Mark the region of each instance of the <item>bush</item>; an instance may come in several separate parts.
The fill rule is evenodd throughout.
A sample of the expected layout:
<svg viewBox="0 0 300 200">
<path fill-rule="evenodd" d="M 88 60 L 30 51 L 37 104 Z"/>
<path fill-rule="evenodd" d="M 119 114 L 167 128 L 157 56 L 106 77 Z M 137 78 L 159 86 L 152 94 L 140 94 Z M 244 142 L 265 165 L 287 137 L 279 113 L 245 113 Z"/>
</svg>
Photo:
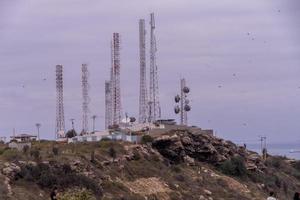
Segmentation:
<svg viewBox="0 0 300 200">
<path fill-rule="evenodd" d="M 31 165 L 26 165 L 21 167 L 21 171 L 18 173 L 18 177 L 22 179 L 26 179 L 28 181 L 34 182 L 43 188 L 53 188 L 55 185 L 59 188 L 64 189 L 70 187 L 76 187 L 85 188 L 94 192 L 94 194 L 100 197 L 102 196 L 102 190 L 95 181 L 83 175 L 78 174 L 71 169 L 70 165 L 64 164 L 59 166 L 55 165 L 52 167 L 46 164 L 40 163 L 35 166 Z"/>
<path fill-rule="evenodd" d="M 9 147 L 5 147 L 3 148 L 4 147 L 0 148 L 0 155 L 2 155 L 5 151 L 11 149 Z"/>
<path fill-rule="evenodd" d="M 23 148 L 23 152 L 26 156 L 28 154 L 30 147 L 27 145 L 26 144 Z"/>
<path fill-rule="evenodd" d="M 19 153 L 16 149 L 9 149 L 5 150 L 2 154 L 2 155 L 5 160 L 12 161 L 21 159 L 21 155 Z"/>
<path fill-rule="evenodd" d="M 109 138 L 102 138 L 100 142 L 103 141 L 103 142 L 107 141 L 111 141 L 111 139 Z"/>
<path fill-rule="evenodd" d="M 144 135 L 143 137 L 142 135 L 141 142 L 143 144 L 152 143 L 153 142 L 153 138 L 149 135 Z"/>
<path fill-rule="evenodd" d="M 59 151 L 58 147 L 53 147 L 52 150 L 53 153 L 56 157 L 59 153 Z"/>
<path fill-rule="evenodd" d="M 35 160 L 39 160 L 40 158 L 40 151 L 37 149 L 31 149 L 30 154 Z"/>
<path fill-rule="evenodd" d="M 300 161 L 299 160 L 297 161 L 293 164 L 293 166 L 296 170 L 300 171 Z"/>
<path fill-rule="evenodd" d="M 75 130 L 73 129 L 68 131 L 67 130 L 66 137 L 68 138 L 72 138 L 76 136 L 77 136 L 77 134 Z"/>
<path fill-rule="evenodd" d="M 273 168 L 279 169 L 283 167 L 284 165 L 284 160 L 285 158 L 280 156 L 276 156 L 274 157 L 270 157 L 266 160 L 265 164 L 270 167 L 275 167 Z"/>
<path fill-rule="evenodd" d="M 91 191 L 83 189 L 79 190 L 80 189 L 76 189 L 74 190 L 70 190 L 65 193 L 59 197 L 59 200 L 96 200 L 96 199 Z"/>
<path fill-rule="evenodd" d="M 243 158 L 239 156 L 235 156 L 237 157 L 233 157 L 229 160 L 227 160 L 221 164 L 220 169 L 224 174 L 240 177 L 243 177 L 247 175 L 247 170 L 245 166 L 245 163 Z"/>
<path fill-rule="evenodd" d="M 116 149 L 115 151 L 114 147 L 110 147 L 108 152 L 109 154 L 113 159 L 113 161 L 116 157 Z"/>
<path fill-rule="evenodd" d="M 266 176 L 264 182 L 265 185 L 270 188 L 277 188 L 275 187 L 281 188 L 281 184 L 282 184 L 280 179 L 279 178 L 279 177 L 274 174 L 271 176 Z"/>
</svg>

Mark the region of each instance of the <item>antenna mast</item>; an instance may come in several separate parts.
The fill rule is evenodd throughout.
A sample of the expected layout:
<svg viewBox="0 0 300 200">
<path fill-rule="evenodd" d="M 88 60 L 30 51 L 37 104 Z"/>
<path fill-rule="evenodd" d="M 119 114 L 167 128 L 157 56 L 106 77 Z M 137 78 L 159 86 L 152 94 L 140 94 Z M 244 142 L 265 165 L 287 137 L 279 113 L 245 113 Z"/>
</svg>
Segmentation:
<svg viewBox="0 0 300 200">
<path fill-rule="evenodd" d="M 59 138 L 63 138 L 65 133 L 65 123 L 64 114 L 63 95 L 63 66 L 61 65 L 56 65 L 56 91 L 57 95 L 56 104 L 56 131 L 55 135 L 56 139 Z"/>
<path fill-rule="evenodd" d="M 88 132 L 88 124 L 89 104 L 90 100 L 88 92 L 89 88 L 88 79 L 89 75 L 88 71 L 87 64 L 82 64 L 82 96 L 83 100 L 82 109 L 82 132 L 83 134 L 87 134 Z"/>
<path fill-rule="evenodd" d="M 111 86 L 110 81 L 105 81 L 105 128 L 108 129 L 111 124 L 112 126 L 112 113 L 111 104 L 112 106 L 111 97 L 112 97 L 111 94 Z"/>
<path fill-rule="evenodd" d="M 150 95 L 149 104 L 149 120 L 150 122 L 154 122 L 159 118 L 161 117 L 161 111 L 159 99 L 158 75 L 158 71 L 156 63 L 156 53 L 157 51 L 155 33 L 154 35 L 155 25 L 154 13 L 150 13 L 150 25 L 151 29 L 150 36 L 150 86 L 149 97 Z"/>
<path fill-rule="evenodd" d="M 111 79 L 111 83 L 112 105 L 112 124 L 114 125 L 118 125 L 121 121 L 121 116 L 122 118 L 121 111 L 121 98 L 120 79 L 120 37 L 119 33 L 113 33 L 112 50 L 112 69 L 111 74 L 112 72 Z"/>
<path fill-rule="evenodd" d="M 189 112 L 191 110 L 191 106 L 189 104 L 189 100 L 187 97 L 187 95 L 190 91 L 189 87 L 186 86 L 186 82 L 184 78 L 180 80 L 180 95 L 176 95 L 175 98 L 175 103 L 180 105 L 175 105 L 174 112 L 175 110 L 175 114 L 179 114 L 180 112 L 180 124 L 182 125 L 186 125 L 187 127 L 188 123 L 187 112 Z"/>
<path fill-rule="evenodd" d="M 146 71 L 146 46 L 145 37 L 146 33 L 145 26 L 145 21 L 144 19 L 140 19 L 139 22 L 139 44 L 140 64 L 140 86 L 139 105 L 139 121 L 140 123 L 144 123 L 147 122 L 148 107 L 147 98 L 147 90 Z"/>
</svg>

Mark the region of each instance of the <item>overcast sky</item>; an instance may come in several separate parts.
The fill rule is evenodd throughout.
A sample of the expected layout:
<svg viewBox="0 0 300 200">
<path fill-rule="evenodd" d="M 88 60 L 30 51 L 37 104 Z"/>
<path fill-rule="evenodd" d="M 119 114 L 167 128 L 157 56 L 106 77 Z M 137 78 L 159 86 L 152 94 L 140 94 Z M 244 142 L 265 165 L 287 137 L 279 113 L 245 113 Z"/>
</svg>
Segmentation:
<svg viewBox="0 0 300 200">
<path fill-rule="evenodd" d="M 100 130 L 104 128 L 104 81 L 109 78 L 110 56 L 110 40 L 113 32 L 120 32 L 122 40 L 121 59 L 122 108 L 131 115 L 137 116 L 138 112 L 139 71 L 138 48 L 138 21 L 141 17 L 146 19 L 149 34 L 149 12 L 155 12 L 156 20 L 156 33 L 158 49 L 157 60 L 159 71 L 160 97 L 163 117 L 179 119 L 173 114 L 174 96 L 179 91 L 179 79 L 184 76 L 191 89 L 190 95 L 192 110 L 189 114 L 189 123 L 204 128 L 213 128 L 219 136 L 238 142 L 256 142 L 259 135 L 267 135 L 270 142 L 279 142 L 300 141 L 300 4 L 299 0 L 146 0 L 28 0 L 0 0 L 0 136 L 10 136 L 14 127 L 18 133 L 36 133 L 35 123 L 42 123 L 41 132 L 43 138 L 54 138 L 56 93 L 55 92 L 55 64 L 64 64 L 66 130 L 71 128 L 70 118 L 74 118 L 77 130 L 81 130 L 81 63 L 88 63 L 90 74 L 90 106 L 91 114 L 97 114 L 96 128 Z"/>
</svg>

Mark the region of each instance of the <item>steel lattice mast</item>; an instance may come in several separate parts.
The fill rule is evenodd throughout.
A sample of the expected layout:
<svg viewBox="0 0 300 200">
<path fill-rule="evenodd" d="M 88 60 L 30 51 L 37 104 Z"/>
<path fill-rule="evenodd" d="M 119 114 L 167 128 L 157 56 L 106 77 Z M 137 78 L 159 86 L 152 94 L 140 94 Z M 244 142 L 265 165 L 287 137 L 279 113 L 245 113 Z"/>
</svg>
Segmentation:
<svg viewBox="0 0 300 200">
<path fill-rule="evenodd" d="M 148 116 L 147 118 L 148 113 L 148 109 L 147 90 L 146 71 L 146 44 L 145 37 L 146 33 L 145 26 L 145 21 L 144 19 L 140 19 L 139 22 L 139 45 L 140 65 L 140 85 L 139 104 L 139 123 L 143 123 L 147 122 Z"/>
<path fill-rule="evenodd" d="M 56 102 L 56 130 L 55 136 L 56 138 L 60 138 L 64 137 L 65 129 L 64 109 L 63 96 L 63 66 L 61 65 L 56 65 L 56 95 L 57 93 Z"/>
<path fill-rule="evenodd" d="M 88 92 L 89 88 L 88 80 L 88 76 L 89 76 L 87 64 L 82 64 L 82 96 L 83 100 L 82 107 L 82 132 L 83 134 L 87 134 L 88 133 L 88 129 L 89 109 L 89 102 L 90 100 Z"/>
<path fill-rule="evenodd" d="M 112 126 L 112 120 L 111 99 L 111 86 L 110 81 L 105 81 L 105 128 L 108 129 L 111 124 Z"/>
<path fill-rule="evenodd" d="M 150 25 L 151 29 L 150 36 L 150 78 L 149 105 L 149 120 L 150 122 L 154 122 L 161 117 L 161 111 L 159 99 L 159 95 L 158 76 L 158 71 L 156 63 L 156 54 L 157 50 L 156 45 L 156 40 L 154 32 L 155 28 L 155 24 L 154 13 L 150 13 Z"/>
<path fill-rule="evenodd" d="M 112 50 L 112 61 L 111 80 L 111 91 L 112 99 L 111 97 L 112 107 L 111 105 L 112 113 L 112 125 L 118 125 L 121 121 L 121 116 L 122 118 L 121 111 L 121 98 L 120 79 L 120 37 L 119 33 L 113 33 Z"/>
</svg>

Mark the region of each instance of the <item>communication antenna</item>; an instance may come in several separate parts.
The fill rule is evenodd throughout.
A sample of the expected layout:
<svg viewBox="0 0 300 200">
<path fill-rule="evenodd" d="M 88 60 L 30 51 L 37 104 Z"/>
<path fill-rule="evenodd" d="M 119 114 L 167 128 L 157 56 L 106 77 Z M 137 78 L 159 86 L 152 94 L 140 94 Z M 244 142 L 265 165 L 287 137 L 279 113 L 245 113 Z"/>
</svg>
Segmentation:
<svg viewBox="0 0 300 200">
<path fill-rule="evenodd" d="M 82 109 L 82 134 L 88 134 L 88 122 L 89 108 L 89 104 L 90 100 L 88 92 L 89 90 L 88 78 L 89 76 L 87 64 L 82 64 L 82 96 L 83 100 Z"/>
<path fill-rule="evenodd" d="M 147 87 L 146 72 L 146 41 L 145 37 L 146 33 L 145 26 L 145 21 L 144 19 L 140 19 L 139 22 L 139 44 L 140 64 L 140 85 L 139 104 L 139 123 L 143 123 L 147 122 L 148 116 L 147 117 L 148 113 Z"/>
<path fill-rule="evenodd" d="M 155 22 L 154 13 L 150 13 L 150 26 L 151 30 L 150 35 L 150 80 L 149 101 L 149 122 L 155 122 L 157 119 L 161 118 L 161 111 L 159 99 L 159 95 L 158 76 L 158 68 L 156 62 L 156 54 L 157 50 L 155 34 L 154 32 L 155 28 Z"/>
<path fill-rule="evenodd" d="M 111 80 L 111 91 L 112 99 L 111 97 L 112 105 L 112 125 L 116 125 L 120 124 L 122 115 L 121 112 L 121 97 L 120 78 L 120 34 L 118 33 L 113 33 L 112 50 L 112 61 Z"/>
<path fill-rule="evenodd" d="M 74 122 L 75 120 L 76 119 L 72 118 L 69 120 L 71 121 L 72 129 L 75 130 Z"/>
<path fill-rule="evenodd" d="M 56 130 L 55 137 L 56 139 L 65 137 L 65 125 L 64 112 L 63 93 L 63 66 L 61 65 L 56 65 L 56 95 L 57 93 L 56 102 Z"/>
<path fill-rule="evenodd" d="M 105 81 L 105 128 L 108 129 L 110 125 L 112 125 L 112 100 L 111 96 L 112 98 L 111 91 L 111 82 L 109 81 Z"/>
<path fill-rule="evenodd" d="M 92 116 L 93 124 L 93 131 L 95 134 L 95 123 L 97 116 L 98 115 L 94 115 Z"/>
<path fill-rule="evenodd" d="M 189 104 L 190 102 L 187 96 L 190 91 L 190 88 L 186 86 L 186 82 L 184 78 L 180 80 L 180 95 L 176 95 L 174 99 L 176 104 L 174 108 L 175 115 L 176 114 L 180 114 L 180 124 L 183 125 L 188 125 L 188 121 L 187 112 L 189 112 L 191 110 L 191 106 Z"/>
<path fill-rule="evenodd" d="M 39 143 L 40 141 L 40 130 L 41 124 L 39 123 L 34 124 L 36 125 L 37 129 L 37 136 Z"/>
</svg>

